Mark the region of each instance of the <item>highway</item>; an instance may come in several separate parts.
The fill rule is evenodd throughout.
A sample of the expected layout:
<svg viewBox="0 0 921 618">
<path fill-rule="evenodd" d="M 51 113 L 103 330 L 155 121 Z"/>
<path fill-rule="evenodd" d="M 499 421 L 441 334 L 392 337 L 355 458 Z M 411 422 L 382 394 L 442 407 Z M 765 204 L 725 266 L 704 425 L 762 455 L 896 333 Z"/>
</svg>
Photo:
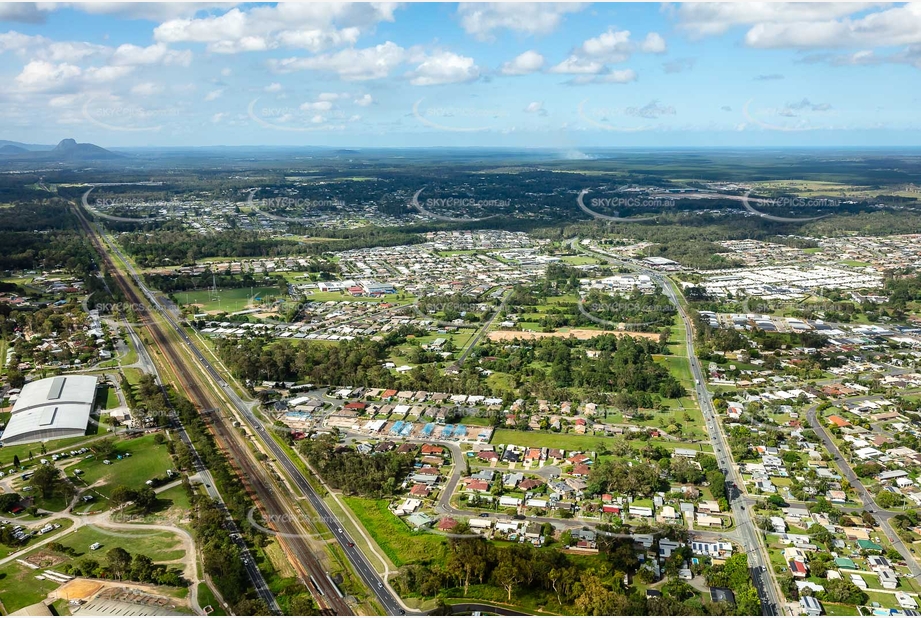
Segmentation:
<svg viewBox="0 0 921 618">
<path fill-rule="evenodd" d="M 277 539 L 306 583 L 311 575 L 319 584 L 319 589 L 311 589 L 322 612 L 335 615 L 349 615 L 354 613 L 334 585 L 326 579 L 326 571 L 315 555 L 303 526 L 303 518 L 297 515 L 297 507 L 292 508 L 281 494 L 275 492 L 266 472 L 241 437 L 222 414 L 209 414 L 217 409 L 197 373 L 189 368 L 187 359 L 167 336 L 160 322 L 150 313 L 144 313 L 141 317 L 156 346 L 160 349 L 166 362 L 191 400 L 206 417 L 219 446 L 227 450 L 230 463 L 240 470 L 240 477 L 249 490 L 255 494 L 258 504 L 272 516 L 272 526 L 280 533 Z M 187 344 L 192 343 L 167 311 L 163 311 L 157 298 L 143 283 L 119 249 L 106 239 L 109 249 L 124 262 L 135 285 L 116 267 L 100 238 L 77 209 L 82 225 L 99 252 L 113 278 L 125 294 L 128 300 L 138 306 L 144 305 L 137 289 L 141 290 L 147 298 L 149 307 L 160 314 Z M 247 553 L 243 555 L 245 568 L 252 574 L 258 574 L 258 569 Z M 262 594 L 269 592 L 260 573 L 256 589 Z M 192 356 L 204 362 L 203 356 L 192 346 Z M 211 367 L 210 372 L 222 386 L 226 385 Z M 237 544 L 243 543 L 242 537 L 234 537 Z M 268 607 L 278 608 L 273 599 Z M 211 479 L 205 470 L 205 478 Z"/>
<path fill-rule="evenodd" d="M 384 611 L 391 615 L 405 614 L 406 610 L 388 584 L 381 579 L 357 545 L 353 543 L 342 526 L 310 484 L 299 468 L 294 464 L 281 446 L 267 433 L 262 421 L 254 415 L 250 408 L 221 376 L 184 330 L 167 311 L 163 310 L 156 296 L 146 286 L 117 246 L 109 244 L 110 249 L 115 252 L 127 267 L 136 285 L 147 298 L 153 308 L 159 312 L 181 338 L 195 359 L 234 407 L 242 419 L 262 438 L 262 442 L 275 460 L 285 471 L 300 491 L 305 495 L 318 516 L 319 524 L 327 526 L 340 545 L 354 570 L 377 599 Z M 351 610 L 343 603 L 335 603 L 339 596 L 332 586 L 326 587 L 326 571 L 320 573 L 308 568 L 324 589 L 321 595 L 324 599 L 331 599 L 334 605 L 339 605 L 337 615 L 352 614 Z M 284 531 L 283 540 L 286 545 L 305 545 L 304 539 L 296 539 L 297 531 Z M 257 479 L 265 473 L 260 471 L 249 480 Z"/>
<path fill-rule="evenodd" d="M 282 615 L 281 610 L 263 575 L 259 570 L 237 524 L 230 515 L 225 503 L 201 457 L 174 408 L 170 407 L 170 418 L 173 428 L 183 443 L 188 447 L 193 459 L 195 473 L 204 484 L 206 493 L 218 506 L 225 516 L 225 524 L 235 545 L 244 561 L 244 567 L 258 596 L 264 601 L 271 612 L 276 615 Z M 138 362 L 152 374 L 163 391 L 165 400 L 170 401 L 163 381 L 156 366 L 135 330 L 135 326 L 125 319 L 124 324 L 138 354 Z M 101 255 L 105 255 L 97 237 L 93 235 L 88 223 L 78 215 L 85 230 L 89 233 Z M 110 266 L 114 268 L 110 261 Z"/>
<path fill-rule="evenodd" d="M 696 355 L 693 336 L 694 330 L 689 314 L 680 302 L 674 287 L 662 273 L 631 261 L 620 260 L 607 255 L 590 251 L 593 255 L 649 276 L 662 290 L 676 308 L 685 326 L 685 343 L 696 394 L 716 457 L 728 483 L 727 493 L 743 550 L 748 556 L 752 579 L 761 600 L 763 615 L 777 615 L 781 610 L 781 594 L 775 580 L 769 557 L 751 517 L 740 488 L 744 486 L 741 476 L 732 459 L 730 450 L 715 412 L 710 394 L 706 386 L 705 376 Z M 574 249 L 579 250 L 577 238 L 570 242 Z"/>
</svg>

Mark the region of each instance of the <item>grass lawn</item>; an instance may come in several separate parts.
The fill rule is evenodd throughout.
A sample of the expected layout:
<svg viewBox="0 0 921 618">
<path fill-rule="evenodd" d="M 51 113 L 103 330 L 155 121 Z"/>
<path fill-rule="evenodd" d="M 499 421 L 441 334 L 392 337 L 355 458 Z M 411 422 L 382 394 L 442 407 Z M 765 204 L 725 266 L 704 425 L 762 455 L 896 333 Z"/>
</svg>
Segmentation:
<svg viewBox="0 0 921 618">
<path fill-rule="evenodd" d="M 670 373 L 687 386 L 689 384 L 693 382 L 689 362 L 686 356 L 665 356 L 661 358 L 661 362 L 669 369 Z"/>
<path fill-rule="evenodd" d="M 197 304 L 196 312 L 222 311 L 231 312 L 241 311 L 250 307 L 254 299 L 261 299 L 261 302 L 269 302 L 276 299 L 287 299 L 287 291 L 278 285 L 270 287 L 250 287 L 230 289 L 219 289 L 216 295 L 210 290 L 200 290 L 185 292 L 178 292 L 174 295 L 178 301 L 184 305 Z"/>
<path fill-rule="evenodd" d="M 105 392 L 103 398 L 103 394 L 100 394 L 99 399 L 100 401 L 104 401 L 103 406 L 106 410 L 117 408 L 120 403 L 116 389 L 111 386 L 102 386 Z"/>
<path fill-rule="evenodd" d="M 14 456 L 18 456 L 23 466 L 38 465 L 41 458 L 51 458 L 41 454 L 42 445 L 38 443 L 10 446 L 5 446 L 0 449 L 0 462 L 3 468 L 10 466 L 13 460 Z M 78 437 L 53 440 L 44 443 L 46 451 L 49 455 L 54 452 L 66 448 L 70 449 L 75 445 L 89 440 L 92 436 L 80 436 Z M 30 451 L 34 455 L 31 461 L 27 458 Z M 96 427 L 95 425 L 91 427 L 91 431 Z"/>
<path fill-rule="evenodd" d="M 0 567 L 0 599 L 7 614 L 43 600 L 49 593 L 58 588 L 60 584 L 47 580 L 35 580 L 35 571 L 19 564 L 14 561 Z"/>
<path fill-rule="evenodd" d="M 197 590 L 199 605 L 204 608 L 210 605 L 214 610 L 208 615 L 215 616 L 226 616 L 226 613 L 211 590 L 204 582 L 198 584 L 198 590 Z"/>
<path fill-rule="evenodd" d="M 447 538 L 423 532 L 414 532 L 401 520 L 389 511 L 387 500 L 377 500 L 355 497 L 343 497 L 343 501 L 353 512 L 381 549 L 397 567 L 409 564 L 437 563 L 442 559 L 447 545 Z"/>
<path fill-rule="evenodd" d="M 491 442 L 495 444 L 511 444 L 539 448 L 545 447 L 552 448 L 559 448 L 569 451 L 586 451 L 597 450 L 599 445 L 612 443 L 620 438 L 604 436 L 596 436 L 529 431 L 522 431 L 507 429 L 497 429 L 494 433 Z M 704 452 L 712 452 L 712 445 L 662 440 L 649 440 L 650 444 L 660 445 L 668 449 L 685 448 L 700 450 Z M 646 441 L 638 440 L 631 440 L 630 443 L 635 446 L 641 446 Z"/>
<path fill-rule="evenodd" d="M 86 525 L 61 539 L 62 545 L 73 548 L 78 553 L 77 560 L 84 555 L 92 555 L 97 559 L 104 561 L 106 551 L 116 547 L 121 547 L 133 555 L 139 553 L 146 555 L 156 562 L 161 562 L 179 559 L 185 555 L 177 535 L 164 531 L 140 530 L 136 532 L 120 530 L 111 532 L 91 525 Z M 96 542 L 102 543 L 102 547 L 94 551 L 89 549 L 90 545 Z"/>
<path fill-rule="evenodd" d="M 147 480 L 156 477 L 165 477 L 167 469 L 172 468 L 173 464 L 165 444 L 159 445 L 154 442 L 156 433 L 137 438 L 117 441 L 116 446 L 119 454 L 130 452 L 132 456 L 118 460 L 113 457 L 111 465 L 104 465 L 101 457 L 84 460 L 67 468 L 71 478 L 73 469 L 79 468 L 85 472 L 79 478 L 82 482 L 77 485 L 88 486 L 103 481 L 92 488 L 107 498 L 115 487 L 123 485 L 136 489 L 142 488 Z"/>
</svg>

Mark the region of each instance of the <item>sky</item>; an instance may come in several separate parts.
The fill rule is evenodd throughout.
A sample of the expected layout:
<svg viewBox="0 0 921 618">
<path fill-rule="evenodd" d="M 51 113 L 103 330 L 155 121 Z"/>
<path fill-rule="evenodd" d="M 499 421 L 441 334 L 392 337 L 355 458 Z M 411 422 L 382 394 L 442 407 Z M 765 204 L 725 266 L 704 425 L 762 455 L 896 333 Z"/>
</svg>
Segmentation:
<svg viewBox="0 0 921 618">
<path fill-rule="evenodd" d="M 497 147 L 557 149 L 566 157 L 582 158 L 586 148 L 649 147 L 872 147 L 921 146 L 921 3 L 350 3 L 160 3 L 125 4 L 113 3 L 0 3 L 0 139 L 46 144 L 68 137 L 109 147 L 251 145 L 356 147 Z"/>
</svg>

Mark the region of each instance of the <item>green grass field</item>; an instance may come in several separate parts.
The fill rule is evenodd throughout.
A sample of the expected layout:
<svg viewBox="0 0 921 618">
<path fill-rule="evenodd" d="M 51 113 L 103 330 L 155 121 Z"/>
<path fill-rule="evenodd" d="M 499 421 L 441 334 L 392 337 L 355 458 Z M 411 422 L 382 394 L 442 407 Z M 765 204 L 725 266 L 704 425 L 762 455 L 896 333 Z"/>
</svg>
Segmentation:
<svg viewBox="0 0 921 618">
<path fill-rule="evenodd" d="M 389 511 L 387 500 L 376 500 L 354 497 L 343 497 L 343 500 L 353 512 L 381 549 L 397 568 L 407 564 L 421 564 L 438 562 L 444 554 L 447 544 L 447 538 L 423 532 L 414 532 L 401 520 Z"/>
<path fill-rule="evenodd" d="M 218 290 L 216 295 L 209 290 L 201 290 L 186 292 L 176 292 L 175 297 L 182 305 L 197 304 L 196 312 L 206 312 L 215 311 L 236 312 L 249 308 L 253 302 L 253 298 L 261 298 L 262 303 L 277 299 L 283 299 L 287 297 L 286 290 L 280 287 L 253 287 Z"/>
<path fill-rule="evenodd" d="M 131 452 L 131 456 L 120 460 L 112 458 L 110 466 L 103 464 L 101 456 L 84 460 L 67 468 L 68 474 L 73 478 L 73 469 L 78 468 L 84 471 L 76 485 L 85 487 L 101 482 L 93 487 L 93 491 L 107 498 L 115 487 L 123 485 L 136 489 L 142 488 L 147 480 L 156 477 L 165 477 L 166 470 L 173 466 L 165 444 L 157 445 L 154 441 L 155 435 L 148 435 L 138 438 L 117 441 L 116 446 L 119 453 Z"/>
<path fill-rule="evenodd" d="M 603 444 L 610 444 L 621 438 L 570 434 L 560 434 L 545 432 L 512 430 L 508 429 L 498 429 L 494 432 L 491 444 L 511 444 L 529 447 L 542 448 L 559 448 L 569 451 L 593 451 Z M 655 440 L 650 440 L 649 443 L 659 445 L 669 449 L 686 448 L 708 452 L 712 452 L 712 446 L 708 444 L 701 444 L 675 441 Z M 646 442 L 641 440 L 630 440 L 631 444 L 638 446 Z"/>
<path fill-rule="evenodd" d="M 115 547 L 121 547 L 133 555 L 139 553 L 149 556 L 155 562 L 159 562 L 175 560 L 184 557 L 184 552 L 177 535 L 164 531 L 139 530 L 135 532 L 121 530 L 109 531 L 90 525 L 86 525 L 66 536 L 60 541 L 64 546 L 73 548 L 78 554 L 78 559 L 84 555 L 91 555 L 103 560 L 107 551 Z M 103 546 L 95 551 L 89 549 L 90 545 L 97 542 Z"/>
</svg>

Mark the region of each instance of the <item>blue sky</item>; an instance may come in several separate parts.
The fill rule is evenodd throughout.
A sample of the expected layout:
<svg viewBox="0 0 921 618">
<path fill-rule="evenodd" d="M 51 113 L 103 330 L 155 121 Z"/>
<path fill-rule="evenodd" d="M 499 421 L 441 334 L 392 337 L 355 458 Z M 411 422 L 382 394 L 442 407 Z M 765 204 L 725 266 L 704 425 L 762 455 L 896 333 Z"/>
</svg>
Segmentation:
<svg viewBox="0 0 921 618">
<path fill-rule="evenodd" d="M 921 140 L 916 110 L 921 108 L 921 4 L 823 3 L 672 4 L 500 3 L 211 4 L 24 3 L 0 5 L 1 139 L 51 144 L 66 136 L 107 146 L 315 145 L 340 147 L 489 146 L 557 149 L 576 158 L 592 147 L 802 146 L 916 146 Z"/>
</svg>

